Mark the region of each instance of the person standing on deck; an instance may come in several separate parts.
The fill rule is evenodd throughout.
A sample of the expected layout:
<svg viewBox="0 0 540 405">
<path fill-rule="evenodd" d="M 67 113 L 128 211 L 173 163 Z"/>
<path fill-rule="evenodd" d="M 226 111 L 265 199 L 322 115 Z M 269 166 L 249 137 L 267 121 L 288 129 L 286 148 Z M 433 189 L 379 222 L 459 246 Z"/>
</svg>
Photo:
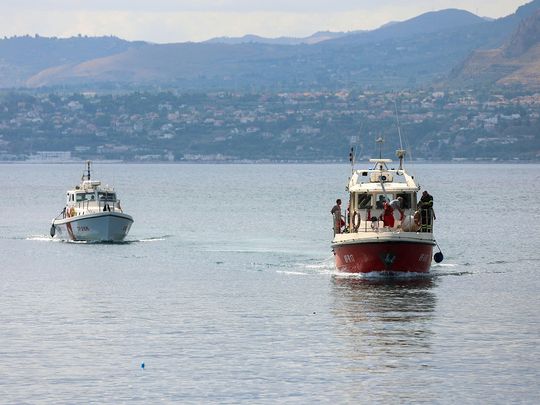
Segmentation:
<svg viewBox="0 0 540 405">
<path fill-rule="evenodd" d="M 404 212 L 402 208 L 403 206 L 403 197 L 397 197 L 397 198 L 389 202 L 390 206 L 394 209 L 393 210 L 394 215 L 396 211 L 398 211 L 400 215 L 399 220 L 402 221 L 403 221 L 404 216 Z M 395 215 L 394 218 L 395 220 Z"/>
<path fill-rule="evenodd" d="M 421 232 L 432 232 L 432 220 L 436 218 L 433 209 L 433 197 L 425 190 L 423 193 L 418 205 L 420 209 L 421 219 Z"/>
<path fill-rule="evenodd" d="M 342 218 L 341 213 L 341 199 L 337 199 L 336 201 L 336 205 L 331 209 L 331 214 L 333 215 L 334 233 L 334 234 L 341 233 L 342 226 L 346 224 L 345 223 Z"/>
<path fill-rule="evenodd" d="M 395 223 L 394 216 L 394 209 L 391 204 L 392 203 L 384 201 L 383 206 L 383 222 L 385 227 L 393 228 Z"/>
</svg>

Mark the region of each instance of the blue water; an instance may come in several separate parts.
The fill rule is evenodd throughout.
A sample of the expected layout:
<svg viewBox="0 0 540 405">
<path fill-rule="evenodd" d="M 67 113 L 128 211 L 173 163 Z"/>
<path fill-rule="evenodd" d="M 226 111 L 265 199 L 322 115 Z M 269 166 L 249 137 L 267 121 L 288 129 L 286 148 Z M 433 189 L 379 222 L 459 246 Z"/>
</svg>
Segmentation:
<svg viewBox="0 0 540 405">
<path fill-rule="evenodd" d="M 417 165 L 412 168 L 418 180 L 435 197 L 435 233 L 446 260 L 432 268 L 431 275 L 393 280 L 344 276 L 334 271 L 330 242 L 332 235 L 330 209 L 338 196 L 346 200 L 344 189 L 350 167 L 340 165 L 95 165 L 95 177 L 116 187 L 124 209 L 136 219 L 125 244 L 94 244 L 55 242 L 48 237 L 50 221 L 62 208 L 66 189 L 78 183 L 84 165 L 0 165 L 0 322 L 0 403 L 312 403 L 539 403 L 540 395 L 539 223 L 540 165 Z"/>
</svg>

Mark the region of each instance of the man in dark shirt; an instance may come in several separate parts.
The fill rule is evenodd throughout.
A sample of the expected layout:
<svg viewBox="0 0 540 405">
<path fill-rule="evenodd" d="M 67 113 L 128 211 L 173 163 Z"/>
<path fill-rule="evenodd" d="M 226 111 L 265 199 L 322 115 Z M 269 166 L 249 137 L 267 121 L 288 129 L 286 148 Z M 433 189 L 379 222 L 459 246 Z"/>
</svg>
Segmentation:
<svg viewBox="0 0 540 405">
<path fill-rule="evenodd" d="M 432 232 L 432 221 L 435 217 L 433 209 L 433 197 L 425 190 L 423 193 L 418 205 L 421 211 L 421 232 Z"/>
</svg>

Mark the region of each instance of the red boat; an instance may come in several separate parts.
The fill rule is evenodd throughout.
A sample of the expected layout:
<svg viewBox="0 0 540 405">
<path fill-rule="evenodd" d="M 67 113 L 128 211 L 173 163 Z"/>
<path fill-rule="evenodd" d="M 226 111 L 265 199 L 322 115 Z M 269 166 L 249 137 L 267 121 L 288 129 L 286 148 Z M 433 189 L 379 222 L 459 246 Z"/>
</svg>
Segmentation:
<svg viewBox="0 0 540 405">
<path fill-rule="evenodd" d="M 332 246 L 338 270 L 351 273 L 427 273 L 430 269 L 434 247 L 437 243 L 433 235 L 433 223 L 434 215 L 432 207 L 433 201 L 432 197 L 425 190 L 421 199 L 417 198 L 420 187 L 412 176 L 407 173 L 403 166 L 405 151 L 400 149 L 395 153 L 399 159 L 399 169 L 389 168 L 392 159 L 369 159 L 373 166 L 367 170 L 354 170 L 353 151 L 351 153 L 352 172 L 347 189 L 350 199 L 344 219 L 339 211 L 334 209 L 334 235 Z M 437 252 L 434 257 L 437 262 L 442 261 L 442 252 Z"/>
</svg>

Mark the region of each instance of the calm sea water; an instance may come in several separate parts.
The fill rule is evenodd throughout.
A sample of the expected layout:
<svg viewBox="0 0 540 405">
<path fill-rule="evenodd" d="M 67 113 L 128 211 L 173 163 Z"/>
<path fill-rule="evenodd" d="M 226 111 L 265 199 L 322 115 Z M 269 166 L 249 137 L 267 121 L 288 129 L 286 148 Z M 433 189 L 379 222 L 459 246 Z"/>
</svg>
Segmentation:
<svg viewBox="0 0 540 405">
<path fill-rule="evenodd" d="M 342 276 L 334 271 L 330 242 L 332 235 L 330 210 L 336 198 L 347 199 L 344 189 L 350 167 L 341 165 L 95 165 L 94 177 L 116 187 L 125 210 L 136 218 L 126 244 L 90 244 L 53 242 L 48 236 L 51 219 L 61 210 L 66 189 L 78 183 L 84 167 L 80 165 L 0 165 L 0 320 L 0 403 L 405 403 L 538 403 L 540 399 L 540 320 L 539 225 L 540 165 L 416 165 L 412 169 L 421 183 L 435 197 L 435 232 L 446 261 L 432 268 L 431 276 L 391 280 Z"/>
</svg>

